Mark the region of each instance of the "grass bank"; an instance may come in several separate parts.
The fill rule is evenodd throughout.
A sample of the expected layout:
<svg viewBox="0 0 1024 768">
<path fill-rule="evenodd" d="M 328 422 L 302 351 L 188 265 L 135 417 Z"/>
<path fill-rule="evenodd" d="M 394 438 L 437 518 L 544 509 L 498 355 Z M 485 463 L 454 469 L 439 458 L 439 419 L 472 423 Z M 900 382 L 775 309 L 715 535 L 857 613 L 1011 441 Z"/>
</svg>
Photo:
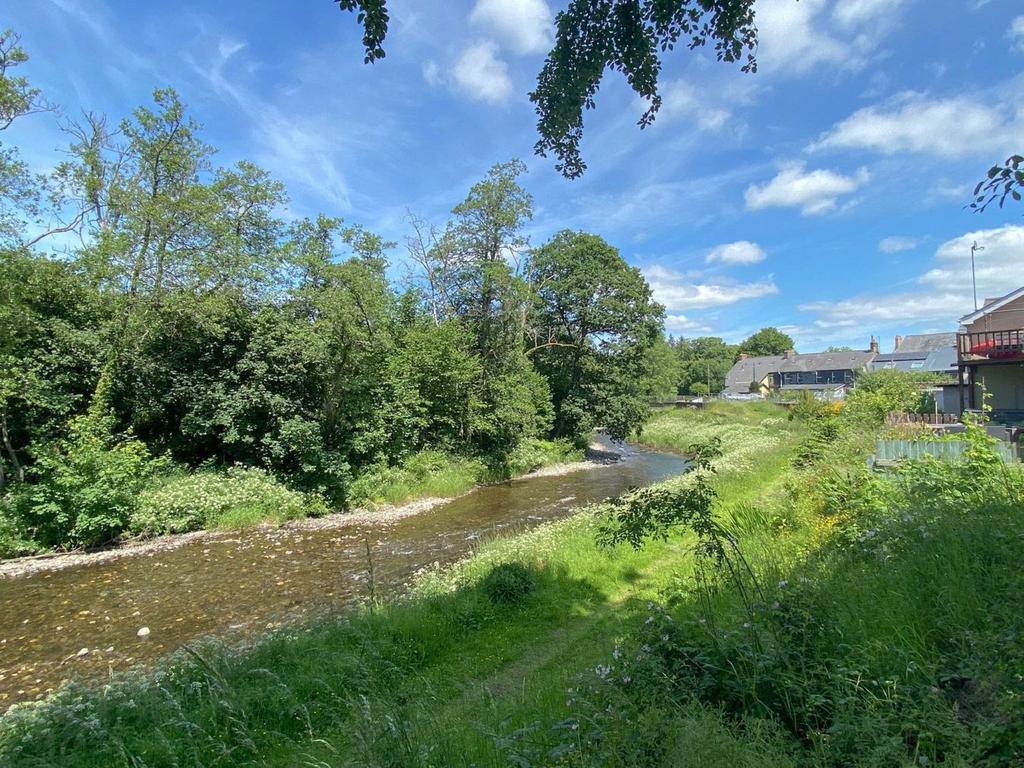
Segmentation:
<svg viewBox="0 0 1024 768">
<path fill-rule="evenodd" d="M 692 765 L 717 766 L 1008 764 L 1020 758 L 1021 682 L 1023 619 L 1017 609 L 1024 586 L 1017 564 L 1024 553 L 1019 476 L 989 462 L 980 446 L 971 466 L 921 465 L 891 478 L 868 476 L 855 456 L 856 429 L 835 437 L 836 449 L 808 461 L 807 446 L 820 438 L 818 425 L 793 422 L 769 406 L 723 405 L 702 412 L 664 411 L 651 420 L 644 440 L 680 450 L 713 437 L 723 446 L 714 479 L 716 518 L 727 535 L 726 558 L 717 562 L 694 558 L 694 534 L 684 529 L 640 548 L 599 549 L 594 543 L 602 508 L 488 545 L 458 567 L 425 576 L 412 598 L 282 630 L 241 655 L 214 643 L 180 654 L 156 672 L 121 678 L 102 689 L 67 688 L 47 703 L 16 708 L 0 721 L 0 761 L 13 766 L 260 765 L 317 766 Z M 664 483 L 668 491 L 687 493 L 692 477 Z"/>
</svg>

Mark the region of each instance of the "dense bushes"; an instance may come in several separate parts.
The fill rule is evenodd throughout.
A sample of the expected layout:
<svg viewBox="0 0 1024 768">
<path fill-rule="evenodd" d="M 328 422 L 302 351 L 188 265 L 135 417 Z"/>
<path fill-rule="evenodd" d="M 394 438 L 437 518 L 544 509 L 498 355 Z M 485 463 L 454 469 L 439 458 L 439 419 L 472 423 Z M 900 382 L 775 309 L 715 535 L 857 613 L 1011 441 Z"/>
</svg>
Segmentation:
<svg viewBox="0 0 1024 768">
<path fill-rule="evenodd" d="M 150 476 L 165 464 L 151 458 L 145 445 L 130 435 L 112 436 L 110 416 L 92 412 L 71 422 L 68 437 L 41 450 L 31 471 L 37 482 L 20 486 L 11 495 L 14 524 L 24 538 L 49 547 L 61 545 L 94 546 L 115 539 L 127 526 L 135 507 L 139 493 Z"/>
<path fill-rule="evenodd" d="M 534 571 L 519 562 L 499 563 L 487 573 L 481 582 L 481 587 L 492 604 L 499 605 L 514 605 L 520 603 L 535 589 L 537 580 Z"/>
<path fill-rule="evenodd" d="M 151 535 L 186 532 L 203 528 L 237 528 L 262 522 L 279 522 L 326 513 L 327 508 L 318 497 L 288 489 L 264 471 L 255 468 L 233 467 L 224 472 L 200 471 L 192 474 L 178 473 L 159 478 L 142 491 L 130 520 L 130 529 L 133 534 Z"/>
<path fill-rule="evenodd" d="M 862 435 L 829 413 L 811 424 L 841 425 L 815 452 L 805 452 L 787 485 L 792 494 L 771 503 L 809 516 L 807 554 L 781 564 L 777 552 L 787 547 L 782 539 L 766 546 L 761 532 L 737 524 L 741 511 L 719 518 L 729 531 L 725 546 L 712 552 L 698 545 L 695 577 L 681 578 L 664 605 L 650 604 L 644 622 L 600 666 L 582 675 L 568 692 L 569 718 L 554 724 L 542 739 L 534 728 L 506 742 L 511 757 L 535 765 L 556 765 L 550 755 L 573 754 L 590 765 L 668 764 L 673 758 L 672 732 L 695 713 L 718 713 L 764 762 L 815 766 L 1008 765 L 1024 761 L 1024 733 L 1017 726 L 1024 717 L 1024 684 L 1015 672 L 1023 657 L 1024 617 L 1014 607 L 1024 584 L 1018 564 L 1024 553 L 1024 468 L 1002 463 L 981 426 L 967 429 L 968 450 L 961 462 L 945 463 L 930 459 L 906 463 L 890 474 L 867 472 L 857 449 Z M 618 512 L 619 519 L 645 515 L 645 499 L 638 496 L 635 513 Z M 699 515 L 689 525 L 702 543 Z"/>
</svg>

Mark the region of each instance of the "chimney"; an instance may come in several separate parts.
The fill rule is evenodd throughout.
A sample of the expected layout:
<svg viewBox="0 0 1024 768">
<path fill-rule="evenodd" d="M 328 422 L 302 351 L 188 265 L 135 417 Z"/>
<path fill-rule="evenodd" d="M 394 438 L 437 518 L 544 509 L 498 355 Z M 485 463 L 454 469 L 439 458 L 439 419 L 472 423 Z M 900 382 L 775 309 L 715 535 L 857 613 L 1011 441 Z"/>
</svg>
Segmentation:
<svg viewBox="0 0 1024 768">
<path fill-rule="evenodd" d="M 796 354 L 795 350 L 790 349 L 785 351 L 783 356 L 785 360 L 792 360 Z"/>
<path fill-rule="evenodd" d="M 869 351 L 878 355 L 879 351 L 879 344 L 876 338 L 873 336 L 871 336 Z"/>
<path fill-rule="evenodd" d="M 739 353 L 739 359 L 740 361 L 744 361 L 748 359 L 749 355 L 746 353 L 743 352 Z"/>
<path fill-rule="evenodd" d="M 894 343 L 894 352 L 898 352 L 904 338 L 900 335 L 896 335 Z"/>
</svg>

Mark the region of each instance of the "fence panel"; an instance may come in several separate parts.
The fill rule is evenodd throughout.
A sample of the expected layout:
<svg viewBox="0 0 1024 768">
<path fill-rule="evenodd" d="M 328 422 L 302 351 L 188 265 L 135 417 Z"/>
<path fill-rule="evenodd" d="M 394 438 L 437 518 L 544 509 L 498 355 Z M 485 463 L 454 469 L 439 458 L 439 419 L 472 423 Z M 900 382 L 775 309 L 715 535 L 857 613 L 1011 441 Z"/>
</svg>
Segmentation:
<svg viewBox="0 0 1024 768">
<path fill-rule="evenodd" d="M 888 440 L 878 439 L 876 443 L 876 464 L 891 464 L 903 460 L 913 460 L 920 459 L 927 455 L 941 460 L 954 461 L 961 459 L 968 447 L 967 441 L 905 440 Z M 1006 462 L 1019 461 L 1018 445 L 998 441 L 994 446 L 998 455 Z"/>
</svg>

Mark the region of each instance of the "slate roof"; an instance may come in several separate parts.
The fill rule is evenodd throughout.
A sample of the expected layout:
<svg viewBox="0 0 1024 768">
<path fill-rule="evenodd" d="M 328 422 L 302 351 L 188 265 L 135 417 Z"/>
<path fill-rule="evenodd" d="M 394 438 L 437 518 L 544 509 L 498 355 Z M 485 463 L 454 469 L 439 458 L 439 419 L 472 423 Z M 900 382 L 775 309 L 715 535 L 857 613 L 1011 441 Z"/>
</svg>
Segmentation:
<svg viewBox="0 0 1024 768">
<path fill-rule="evenodd" d="M 873 370 L 890 369 L 905 371 L 922 371 L 946 373 L 952 373 L 956 366 L 956 333 L 941 333 L 937 334 L 924 334 L 905 337 L 897 352 L 878 354 L 870 365 Z"/>
<path fill-rule="evenodd" d="M 896 353 L 929 353 L 947 347 L 953 348 L 956 344 L 956 332 L 921 334 L 904 336 Z"/>
<path fill-rule="evenodd" d="M 725 384 L 725 391 L 732 393 L 749 393 L 749 386 L 751 381 L 761 381 L 767 374 L 778 372 L 779 366 L 783 360 L 782 356 L 759 356 L 737 361 L 727 374 Z"/>
<path fill-rule="evenodd" d="M 793 372 L 807 372 L 833 370 L 858 370 L 866 368 L 875 357 L 876 353 L 869 351 L 841 351 L 804 354 L 798 354 L 787 360 L 783 359 L 777 371 L 784 373 Z"/>
<path fill-rule="evenodd" d="M 725 392 L 733 394 L 748 393 L 751 381 L 760 381 L 770 373 L 807 372 L 831 370 L 860 370 L 866 368 L 876 354 L 869 351 L 845 351 L 802 354 L 798 354 L 787 360 L 783 355 L 754 357 L 737 361 L 727 374 L 725 384 Z"/>
</svg>

